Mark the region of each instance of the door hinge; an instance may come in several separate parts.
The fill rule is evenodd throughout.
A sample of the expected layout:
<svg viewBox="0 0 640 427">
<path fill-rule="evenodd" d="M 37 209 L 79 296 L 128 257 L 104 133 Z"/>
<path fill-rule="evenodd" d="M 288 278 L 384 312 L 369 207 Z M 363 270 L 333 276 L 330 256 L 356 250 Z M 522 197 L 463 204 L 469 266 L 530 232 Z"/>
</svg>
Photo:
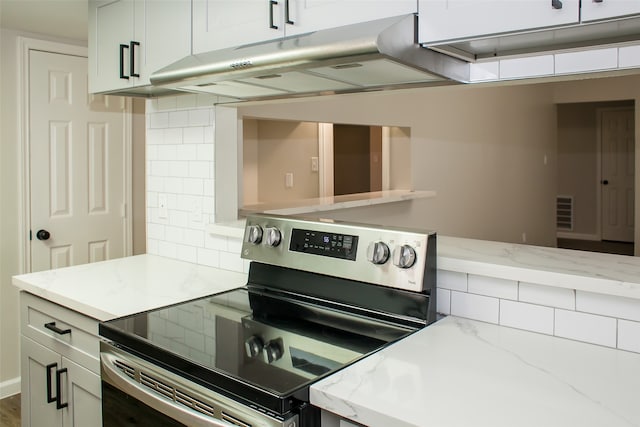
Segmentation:
<svg viewBox="0 0 640 427">
<path fill-rule="evenodd" d="M 32 238 L 32 230 L 29 230 L 29 239 L 31 242 Z"/>
</svg>

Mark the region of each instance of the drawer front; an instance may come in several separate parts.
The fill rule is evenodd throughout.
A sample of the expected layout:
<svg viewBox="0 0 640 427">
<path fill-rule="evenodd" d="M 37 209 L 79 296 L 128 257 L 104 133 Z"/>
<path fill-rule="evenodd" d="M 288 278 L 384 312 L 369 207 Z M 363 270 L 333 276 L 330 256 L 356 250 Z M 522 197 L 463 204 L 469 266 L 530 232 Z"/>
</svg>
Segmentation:
<svg viewBox="0 0 640 427">
<path fill-rule="evenodd" d="M 98 321 L 71 310 L 25 292 L 21 292 L 21 333 L 95 373 L 99 374 L 99 350 Z"/>
</svg>

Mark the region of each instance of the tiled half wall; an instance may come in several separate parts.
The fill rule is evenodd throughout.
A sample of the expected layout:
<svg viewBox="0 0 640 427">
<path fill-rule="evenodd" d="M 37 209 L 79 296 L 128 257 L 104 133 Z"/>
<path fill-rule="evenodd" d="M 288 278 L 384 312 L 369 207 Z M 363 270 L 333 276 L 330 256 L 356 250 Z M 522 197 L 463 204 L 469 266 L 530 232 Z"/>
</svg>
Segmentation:
<svg viewBox="0 0 640 427">
<path fill-rule="evenodd" d="M 240 258 L 241 240 L 212 234 L 206 232 L 206 225 L 215 222 L 214 181 L 214 130 L 215 120 L 212 100 L 199 94 L 162 98 L 147 101 L 147 249 L 149 253 L 234 271 L 248 272 L 248 263 Z M 640 300 L 611 296 L 463 273 L 438 270 L 438 312 L 457 316 L 605 346 L 640 353 Z M 158 201 L 166 197 L 165 213 Z"/>
</svg>

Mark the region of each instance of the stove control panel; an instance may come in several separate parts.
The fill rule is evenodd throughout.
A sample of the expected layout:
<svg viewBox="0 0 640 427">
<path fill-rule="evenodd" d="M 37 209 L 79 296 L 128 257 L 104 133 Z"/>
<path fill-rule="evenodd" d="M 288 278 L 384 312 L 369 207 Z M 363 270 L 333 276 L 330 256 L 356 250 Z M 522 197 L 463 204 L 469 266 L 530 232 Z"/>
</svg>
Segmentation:
<svg viewBox="0 0 640 427">
<path fill-rule="evenodd" d="M 393 228 L 328 220 L 320 220 L 264 214 L 248 216 L 241 256 L 246 259 L 270 264 L 402 289 L 421 292 L 426 289 L 424 281 L 427 267 L 435 269 L 436 236 L 434 232 L 404 228 Z"/>
</svg>

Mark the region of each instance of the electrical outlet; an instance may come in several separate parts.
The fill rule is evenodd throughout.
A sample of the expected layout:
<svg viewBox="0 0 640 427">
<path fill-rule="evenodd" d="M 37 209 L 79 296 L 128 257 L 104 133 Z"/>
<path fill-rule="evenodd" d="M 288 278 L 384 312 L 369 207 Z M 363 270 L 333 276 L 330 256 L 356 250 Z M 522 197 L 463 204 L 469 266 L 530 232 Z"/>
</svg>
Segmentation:
<svg viewBox="0 0 640 427">
<path fill-rule="evenodd" d="M 319 170 L 319 158 L 314 156 L 315 157 L 311 157 L 311 171 L 314 172 L 318 172 Z"/>
</svg>

